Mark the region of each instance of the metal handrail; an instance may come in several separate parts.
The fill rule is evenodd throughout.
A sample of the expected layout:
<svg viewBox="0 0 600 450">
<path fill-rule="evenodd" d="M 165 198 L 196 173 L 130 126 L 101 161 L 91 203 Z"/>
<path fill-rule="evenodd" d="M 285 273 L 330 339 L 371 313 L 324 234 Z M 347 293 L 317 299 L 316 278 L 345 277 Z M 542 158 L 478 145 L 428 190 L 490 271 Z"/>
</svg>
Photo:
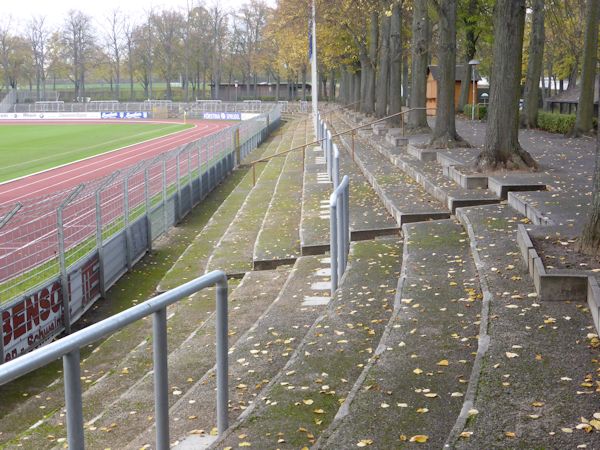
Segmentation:
<svg viewBox="0 0 600 450">
<path fill-rule="evenodd" d="M 207 274 L 72 334 L 4 364 L 0 365 L 0 386 L 46 365 L 61 357 L 63 357 L 64 381 L 67 422 L 67 436 L 69 449 L 84 449 L 84 436 L 80 371 L 80 349 L 137 321 L 153 314 L 153 348 L 156 430 L 156 449 L 166 450 L 170 448 L 169 437 L 167 321 L 166 307 L 191 295 L 202 289 L 216 285 L 216 293 L 217 389 L 217 422 L 219 435 L 223 433 L 228 425 L 228 320 L 227 316 L 228 288 L 226 273 L 220 271 L 214 271 Z"/>
<path fill-rule="evenodd" d="M 281 152 L 249 162 L 248 164 L 252 166 L 253 174 L 253 184 L 255 185 L 256 181 L 255 174 L 255 164 L 262 162 L 267 162 L 274 158 L 283 156 L 294 151 L 301 150 L 305 151 L 307 146 L 319 144 L 319 145 L 328 138 L 326 136 L 325 138 L 317 139 L 313 141 L 290 149 L 285 151 Z M 390 115 L 356 127 L 350 128 L 332 135 L 331 137 L 334 138 L 351 132 L 354 136 L 354 132 L 358 130 L 389 119 L 417 110 L 435 110 L 435 108 L 419 107 L 415 107 Z M 404 136 L 404 125 L 403 128 L 402 126 Z M 354 160 L 354 149 L 353 152 L 352 150 Z"/>
<path fill-rule="evenodd" d="M 330 256 L 331 278 L 331 295 L 333 296 L 338 287 L 339 282 L 345 270 L 350 243 L 349 212 L 349 178 L 346 174 L 340 183 L 335 189 L 330 197 Z"/>
</svg>

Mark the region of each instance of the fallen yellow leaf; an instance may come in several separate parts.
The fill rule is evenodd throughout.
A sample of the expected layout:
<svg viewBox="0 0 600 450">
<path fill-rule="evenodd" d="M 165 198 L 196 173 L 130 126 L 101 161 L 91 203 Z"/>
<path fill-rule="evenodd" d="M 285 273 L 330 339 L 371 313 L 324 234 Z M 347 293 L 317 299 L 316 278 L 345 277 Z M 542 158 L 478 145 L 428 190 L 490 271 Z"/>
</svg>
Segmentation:
<svg viewBox="0 0 600 450">
<path fill-rule="evenodd" d="M 515 438 L 516 436 L 517 435 L 513 432 L 505 432 L 505 436 L 509 438 Z"/>
<path fill-rule="evenodd" d="M 439 366 L 448 366 L 449 364 L 448 360 L 444 360 L 446 359 L 440 361 L 436 364 Z"/>
<path fill-rule="evenodd" d="M 415 435 L 410 438 L 410 442 L 424 443 L 428 441 L 428 436 L 426 435 Z"/>
</svg>

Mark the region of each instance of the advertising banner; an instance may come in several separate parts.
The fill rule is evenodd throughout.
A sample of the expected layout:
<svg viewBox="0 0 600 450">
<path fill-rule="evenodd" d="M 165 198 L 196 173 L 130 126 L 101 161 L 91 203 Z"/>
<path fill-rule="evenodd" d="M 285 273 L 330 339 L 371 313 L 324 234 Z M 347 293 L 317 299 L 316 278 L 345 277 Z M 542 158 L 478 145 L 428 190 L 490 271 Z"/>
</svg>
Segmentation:
<svg viewBox="0 0 600 450">
<path fill-rule="evenodd" d="M 101 119 L 148 119 L 148 112 L 144 111 L 132 112 L 111 112 L 101 112 Z"/>
<path fill-rule="evenodd" d="M 62 312 L 63 298 L 60 280 L 55 280 L 48 285 L 26 297 L 2 311 L 2 335 L 4 347 L 4 361 L 9 361 L 26 352 L 39 346 L 46 341 L 57 335 L 62 329 Z"/>
<path fill-rule="evenodd" d="M 50 120 L 73 119 L 101 119 L 101 112 L 36 112 L 34 113 L 0 113 L 0 120 Z"/>
<path fill-rule="evenodd" d="M 238 121 L 242 120 L 241 113 L 237 112 L 203 112 L 203 119 L 208 120 L 225 120 Z"/>
<path fill-rule="evenodd" d="M 34 349 L 56 337 L 63 329 L 62 315 L 63 295 L 60 280 L 56 279 L 37 291 L 26 296 L 2 311 L 2 336 L 4 347 L 4 362 L 11 360 L 22 354 Z M 72 322 L 76 321 L 94 301 L 100 297 L 100 279 L 98 254 L 94 253 L 92 257 L 75 269 L 69 276 L 69 287 L 71 295 L 70 311 Z"/>
</svg>

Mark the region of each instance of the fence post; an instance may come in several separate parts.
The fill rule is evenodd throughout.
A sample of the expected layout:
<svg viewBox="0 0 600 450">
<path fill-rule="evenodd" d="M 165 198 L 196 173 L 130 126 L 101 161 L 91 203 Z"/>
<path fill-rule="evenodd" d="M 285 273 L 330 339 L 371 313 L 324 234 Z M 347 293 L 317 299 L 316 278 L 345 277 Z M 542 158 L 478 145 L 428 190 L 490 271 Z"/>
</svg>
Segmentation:
<svg viewBox="0 0 600 450">
<path fill-rule="evenodd" d="M 182 215 L 181 194 L 181 178 L 180 163 L 180 159 L 181 151 L 178 151 L 176 157 L 176 173 L 177 191 L 177 195 L 176 222 L 178 222 L 182 219 L 183 213 Z"/>
<path fill-rule="evenodd" d="M 101 192 L 105 187 L 109 185 L 120 172 L 117 170 L 99 186 L 95 193 L 96 209 L 95 213 L 96 215 L 96 244 L 98 253 L 99 267 L 99 274 L 100 292 L 102 297 L 106 297 L 106 287 L 104 265 L 104 251 L 103 244 L 102 225 L 103 227 L 101 212 Z"/>
<path fill-rule="evenodd" d="M 162 169 L 162 189 L 163 211 L 163 215 L 164 233 L 167 234 L 168 224 L 167 198 L 167 179 L 166 160 L 163 160 Z"/>
<path fill-rule="evenodd" d="M 198 168 L 199 190 L 199 201 L 202 201 L 203 197 L 203 184 L 202 163 L 202 150 L 204 142 L 199 140 L 198 142 L 197 140 L 198 158 Z"/>
<path fill-rule="evenodd" d="M 132 264 L 131 236 L 131 234 L 129 227 L 129 177 L 131 173 L 129 170 L 124 176 L 123 185 L 123 209 L 125 240 L 126 260 L 127 270 L 131 272 Z"/>
<path fill-rule="evenodd" d="M 8 212 L 4 217 L 0 218 L 0 230 L 7 224 L 22 207 L 22 204 L 19 202 L 17 202 L 11 211 Z M 4 336 L 2 327 L 0 325 L 0 364 L 4 363 L 5 357 L 4 340 Z M 0 308 L 0 319 L 2 315 L 2 310 Z"/>
<path fill-rule="evenodd" d="M 188 212 L 191 211 L 194 205 L 193 192 L 192 177 L 192 173 L 191 166 L 192 168 L 191 159 L 191 149 L 189 144 L 187 147 L 187 178 L 188 182 L 189 202 L 189 208 Z"/>
<path fill-rule="evenodd" d="M 85 185 L 81 184 L 73 190 L 59 206 L 57 209 L 57 221 L 58 241 L 59 261 L 61 280 L 61 287 L 63 302 L 63 323 L 66 335 L 71 333 L 70 312 L 70 296 L 67 270 L 66 263 L 63 215 L 64 208 L 76 198 L 83 189 Z"/>
<path fill-rule="evenodd" d="M 147 236 L 147 243 L 148 251 L 152 251 L 153 249 L 152 231 L 151 208 L 150 194 L 149 179 L 149 169 L 147 166 L 144 171 L 144 193 L 146 214 Z"/>
<path fill-rule="evenodd" d="M 239 126 L 235 128 L 234 137 L 234 142 L 236 158 L 235 166 L 237 166 L 241 164 L 241 158 L 240 139 L 240 135 Z"/>
</svg>

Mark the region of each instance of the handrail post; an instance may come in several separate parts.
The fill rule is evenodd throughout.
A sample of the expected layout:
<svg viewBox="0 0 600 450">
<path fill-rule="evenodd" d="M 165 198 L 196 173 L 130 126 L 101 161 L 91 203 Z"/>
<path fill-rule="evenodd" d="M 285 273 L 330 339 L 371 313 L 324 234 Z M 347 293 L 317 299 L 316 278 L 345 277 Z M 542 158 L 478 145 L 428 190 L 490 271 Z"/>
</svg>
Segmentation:
<svg viewBox="0 0 600 450">
<path fill-rule="evenodd" d="M 255 170 L 256 163 L 253 163 L 252 166 L 253 183 L 253 186 L 256 186 L 256 168 Z"/>
<path fill-rule="evenodd" d="M 169 450 L 169 416 L 168 393 L 168 359 L 167 336 L 167 321 L 166 308 L 162 308 L 153 314 L 153 353 L 154 375 L 154 383 L 156 427 L 156 448 L 160 450 Z"/>
<path fill-rule="evenodd" d="M 338 240 L 337 235 L 337 202 L 330 201 L 330 261 L 331 283 L 331 296 L 334 296 L 338 286 L 338 249 L 337 244 Z"/>
<path fill-rule="evenodd" d="M 216 317 L 216 324 L 217 370 L 217 424 L 218 434 L 222 435 L 228 427 L 228 287 L 226 275 L 224 273 L 223 276 L 217 283 L 216 292 L 216 308 L 217 312 Z"/>
<path fill-rule="evenodd" d="M 352 160 L 355 161 L 355 142 L 356 130 L 353 129 L 351 133 L 352 140 L 351 147 L 352 156 Z"/>
<path fill-rule="evenodd" d="M 63 356 L 64 386 L 67 422 L 67 429 L 68 445 L 69 449 L 81 450 L 85 449 L 84 442 L 83 415 L 82 406 L 82 397 L 80 371 L 80 350 L 76 349 Z"/>
</svg>

